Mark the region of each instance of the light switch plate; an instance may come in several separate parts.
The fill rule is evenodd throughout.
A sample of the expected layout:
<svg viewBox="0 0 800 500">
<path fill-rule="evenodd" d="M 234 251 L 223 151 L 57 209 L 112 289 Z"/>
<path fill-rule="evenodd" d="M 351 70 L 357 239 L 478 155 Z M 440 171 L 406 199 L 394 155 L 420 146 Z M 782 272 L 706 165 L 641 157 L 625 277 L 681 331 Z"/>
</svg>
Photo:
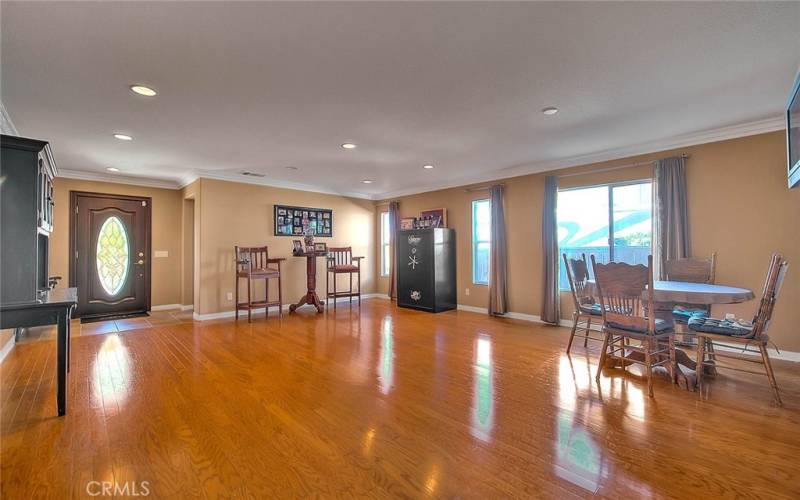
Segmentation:
<svg viewBox="0 0 800 500">
<path fill-rule="evenodd" d="M 154 253 L 154 258 L 164 258 L 169 257 L 169 252 L 165 250 L 156 250 Z"/>
</svg>

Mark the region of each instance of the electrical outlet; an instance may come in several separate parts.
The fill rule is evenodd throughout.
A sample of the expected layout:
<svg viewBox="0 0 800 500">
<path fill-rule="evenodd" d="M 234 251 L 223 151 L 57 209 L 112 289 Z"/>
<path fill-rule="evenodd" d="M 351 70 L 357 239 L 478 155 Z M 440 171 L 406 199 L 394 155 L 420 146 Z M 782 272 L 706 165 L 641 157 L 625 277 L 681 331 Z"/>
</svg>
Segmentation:
<svg viewBox="0 0 800 500">
<path fill-rule="evenodd" d="M 232 301 L 233 299 L 233 293 L 231 292 L 227 292 L 226 297 L 228 301 Z"/>
<path fill-rule="evenodd" d="M 468 296 L 470 295 L 470 290 L 469 288 L 465 288 L 465 295 Z"/>
</svg>

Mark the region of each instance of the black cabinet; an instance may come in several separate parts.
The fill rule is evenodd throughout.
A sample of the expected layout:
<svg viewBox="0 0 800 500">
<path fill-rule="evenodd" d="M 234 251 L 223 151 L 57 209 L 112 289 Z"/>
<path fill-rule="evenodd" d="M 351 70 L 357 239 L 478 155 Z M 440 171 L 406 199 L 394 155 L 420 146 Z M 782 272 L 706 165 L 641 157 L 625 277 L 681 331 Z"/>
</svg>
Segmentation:
<svg viewBox="0 0 800 500">
<path fill-rule="evenodd" d="M 417 230 L 401 230 L 396 233 L 396 257 L 398 288 L 397 302 L 399 306 L 434 312 L 456 309 L 456 265 L 455 230 L 445 228 L 434 228 Z"/>
<path fill-rule="evenodd" d="M 48 269 L 49 235 L 53 228 L 53 181 L 56 171 L 48 142 L 11 136 L 1 135 L 0 140 L 0 253 L 0 274 L 0 303 L 5 304 L 36 301 L 41 292 L 49 288 Z"/>
</svg>

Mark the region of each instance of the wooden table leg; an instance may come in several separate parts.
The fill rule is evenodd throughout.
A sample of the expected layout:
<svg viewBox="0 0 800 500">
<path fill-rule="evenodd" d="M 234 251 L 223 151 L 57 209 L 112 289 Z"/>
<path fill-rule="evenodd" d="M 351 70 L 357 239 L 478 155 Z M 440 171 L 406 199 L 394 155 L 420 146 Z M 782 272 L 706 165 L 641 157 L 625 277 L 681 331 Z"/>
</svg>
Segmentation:
<svg viewBox="0 0 800 500">
<path fill-rule="evenodd" d="M 306 304 L 313 305 L 316 309 L 318 313 L 322 313 L 324 309 L 324 303 L 319 298 L 315 290 L 316 286 L 316 255 L 307 255 L 307 293 L 295 304 L 291 304 L 289 308 L 290 312 L 294 312 L 298 308 Z"/>
<path fill-rule="evenodd" d="M 57 412 L 60 417 L 66 414 L 67 385 L 69 337 L 70 325 L 70 317 L 69 310 L 67 309 L 58 315 L 57 338 Z"/>
</svg>

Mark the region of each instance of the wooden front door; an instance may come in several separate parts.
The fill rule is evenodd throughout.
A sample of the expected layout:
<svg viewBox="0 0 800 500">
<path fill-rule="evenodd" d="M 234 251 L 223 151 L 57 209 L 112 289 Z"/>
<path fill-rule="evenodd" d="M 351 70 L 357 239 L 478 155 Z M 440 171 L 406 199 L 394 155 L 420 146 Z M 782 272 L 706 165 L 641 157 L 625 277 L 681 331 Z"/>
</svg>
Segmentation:
<svg viewBox="0 0 800 500">
<path fill-rule="evenodd" d="M 70 247 L 70 286 L 78 288 L 78 303 L 75 315 L 79 317 L 95 317 L 143 313 L 150 308 L 151 198 L 78 192 L 71 192 Z"/>
</svg>

